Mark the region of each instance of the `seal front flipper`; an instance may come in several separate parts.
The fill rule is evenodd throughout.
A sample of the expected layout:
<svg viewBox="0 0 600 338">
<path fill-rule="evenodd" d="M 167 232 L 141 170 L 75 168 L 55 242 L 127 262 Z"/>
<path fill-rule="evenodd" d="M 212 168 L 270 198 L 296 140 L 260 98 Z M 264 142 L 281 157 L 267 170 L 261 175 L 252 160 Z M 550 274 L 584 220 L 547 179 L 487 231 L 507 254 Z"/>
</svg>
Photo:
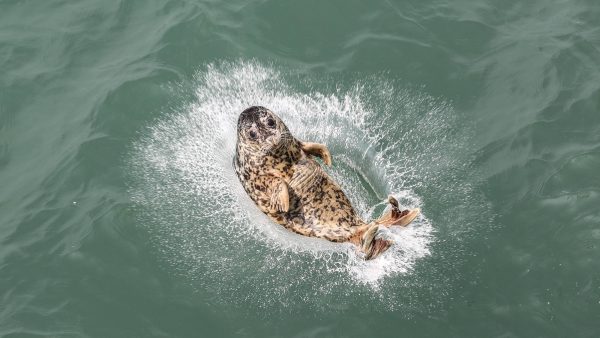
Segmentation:
<svg viewBox="0 0 600 338">
<path fill-rule="evenodd" d="M 287 183 L 280 178 L 275 178 L 273 183 L 270 200 L 271 204 L 271 208 L 278 212 L 289 212 L 289 192 Z"/>
<path fill-rule="evenodd" d="M 327 166 L 331 166 L 332 164 L 331 156 L 327 147 L 323 144 L 308 142 L 301 142 L 301 147 L 304 152 L 308 154 L 316 156 L 321 158 Z"/>
</svg>

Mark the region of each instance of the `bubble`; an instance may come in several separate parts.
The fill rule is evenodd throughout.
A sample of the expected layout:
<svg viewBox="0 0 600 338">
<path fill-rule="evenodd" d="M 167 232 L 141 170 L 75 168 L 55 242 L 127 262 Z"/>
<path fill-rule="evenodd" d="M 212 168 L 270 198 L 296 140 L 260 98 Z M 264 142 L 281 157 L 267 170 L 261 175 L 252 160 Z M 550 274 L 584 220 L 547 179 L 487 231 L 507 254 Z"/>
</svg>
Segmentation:
<svg viewBox="0 0 600 338">
<path fill-rule="evenodd" d="M 130 192 L 142 225 L 152 238 L 152 246 L 170 269 L 188 280 L 190 284 L 216 301 L 257 308 L 285 310 L 299 306 L 344 308 L 358 304 L 395 308 L 406 302 L 406 298 L 393 297 L 381 291 L 388 283 L 400 287 L 422 259 L 432 254 L 431 247 L 436 240 L 435 225 L 427 218 L 427 207 L 418 191 L 426 191 L 431 184 L 439 183 L 441 174 L 460 163 L 459 149 L 462 139 L 453 135 L 452 108 L 446 103 L 409 89 L 399 88 L 380 75 L 338 82 L 334 78 L 303 76 L 254 61 L 236 61 L 206 65 L 194 78 L 194 100 L 179 106 L 146 127 L 133 145 L 128 160 Z M 327 144 L 331 152 L 334 166 L 325 169 L 341 186 L 361 216 L 368 220 L 378 217 L 385 207 L 388 194 L 396 196 L 404 208 L 420 207 L 424 212 L 408 228 L 390 228 L 388 235 L 396 243 L 376 260 L 365 261 L 359 257 L 351 244 L 340 244 L 294 234 L 269 220 L 249 199 L 235 175 L 232 164 L 235 148 L 237 119 L 241 111 L 252 105 L 265 106 L 278 114 L 298 139 Z"/>
</svg>

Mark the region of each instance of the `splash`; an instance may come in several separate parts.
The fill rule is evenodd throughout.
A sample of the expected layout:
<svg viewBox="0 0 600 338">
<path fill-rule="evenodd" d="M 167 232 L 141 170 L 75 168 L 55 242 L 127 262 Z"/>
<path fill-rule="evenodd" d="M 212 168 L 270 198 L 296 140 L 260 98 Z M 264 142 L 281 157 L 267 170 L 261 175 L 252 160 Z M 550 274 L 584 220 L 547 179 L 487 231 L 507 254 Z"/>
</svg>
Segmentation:
<svg viewBox="0 0 600 338">
<path fill-rule="evenodd" d="M 209 65 L 197 73 L 194 83 L 195 99 L 151 124 L 134 145 L 128 164 L 131 180 L 131 194 L 136 205 L 140 207 L 140 220 L 153 239 L 153 244 L 170 268 L 189 279 L 190 283 L 219 301 L 264 308 L 292 308 L 300 304 L 318 307 L 344 307 L 359 303 L 392 308 L 407 300 L 383 294 L 381 286 L 401 284 L 412 275 L 422 259 L 430 255 L 436 229 L 427 216 L 427 206 L 418 192 L 439 181 L 440 174 L 458 163 L 456 157 L 448 156 L 449 144 L 457 144 L 456 139 L 449 141 L 452 111 L 449 105 L 412 90 L 400 89 L 380 76 L 344 81 L 350 85 L 342 86 L 328 78 L 316 79 L 292 74 L 255 62 L 232 62 Z M 378 259 L 367 261 L 360 259 L 351 244 L 336 244 L 291 233 L 264 216 L 247 196 L 238 181 L 232 166 L 235 145 L 237 116 L 250 105 L 263 105 L 277 113 L 297 138 L 326 144 L 332 153 L 334 167 L 325 169 L 341 186 L 361 216 L 366 219 L 376 218 L 383 211 L 387 194 L 394 194 L 404 207 L 420 207 L 425 212 L 409 227 L 388 230 L 395 244 Z"/>
</svg>

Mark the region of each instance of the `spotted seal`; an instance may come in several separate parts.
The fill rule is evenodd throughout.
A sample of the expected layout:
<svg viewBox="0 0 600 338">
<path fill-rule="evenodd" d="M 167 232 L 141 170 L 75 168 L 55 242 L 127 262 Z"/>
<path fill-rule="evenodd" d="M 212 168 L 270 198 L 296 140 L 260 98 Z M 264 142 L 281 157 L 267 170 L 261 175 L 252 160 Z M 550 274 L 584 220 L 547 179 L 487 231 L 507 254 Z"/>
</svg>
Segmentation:
<svg viewBox="0 0 600 338">
<path fill-rule="evenodd" d="M 332 162 L 331 156 L 326 146 L 322 144 L 301 141 L 293 137 L 289 130 L 280 118 L 267 108 L 254 106 L 245 110 L 240 114 L 237 124 L 237 134 L 236 153 L 233 163 L 238 177 L 246 192 L 259 208 L 273 220 L 288 229 L 302 235 L 321 238 L 335 242 L 350 242 L 356 245 L 364 254 L 365 259 L 373 259 L 389 248 L 393 241 L 377 234 L 380 226 L 406 226 L 420 213 L 419 209 L 400 210 L 396 199 L 391 196 L 388 199 L 390 207 L 380 218 L 371 222 L 366 222 L 359 217 L 341 188 L 321 167 L 314 157 L 319 157 L 326 165 L 331 166 Z"/>
</svg>

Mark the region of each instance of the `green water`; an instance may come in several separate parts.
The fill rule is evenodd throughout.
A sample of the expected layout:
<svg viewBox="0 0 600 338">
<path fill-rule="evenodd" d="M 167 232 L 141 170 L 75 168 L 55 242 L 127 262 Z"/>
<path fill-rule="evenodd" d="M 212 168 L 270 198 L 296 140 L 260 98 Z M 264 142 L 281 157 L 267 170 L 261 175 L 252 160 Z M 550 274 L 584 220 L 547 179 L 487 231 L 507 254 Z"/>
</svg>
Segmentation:
<svg viewBox="0 0 600 338">
<path fill-rule="evenodd" d="M 595 1 L 213 1 L 0 1 L 0 337 L 205 337 L 228 336 L 267 337 L 598 337 L 600 333 L 600 5 Z M 251 103 L 267 106 L 280 114 L 297 137 L 329 145 L 335 163 L 330 173 L 342 186 L 363 217 L 377 217 L 387 194 L 397 195 L 405 206 L 421 207 L 424 215 L 408 228 L 393 230 L 397 244 L 376 262 L 361 262 L 349 247 L 291 235 L 265 219 L 244 195 L 231 167 L 237 114 Z"/>
</svg>

